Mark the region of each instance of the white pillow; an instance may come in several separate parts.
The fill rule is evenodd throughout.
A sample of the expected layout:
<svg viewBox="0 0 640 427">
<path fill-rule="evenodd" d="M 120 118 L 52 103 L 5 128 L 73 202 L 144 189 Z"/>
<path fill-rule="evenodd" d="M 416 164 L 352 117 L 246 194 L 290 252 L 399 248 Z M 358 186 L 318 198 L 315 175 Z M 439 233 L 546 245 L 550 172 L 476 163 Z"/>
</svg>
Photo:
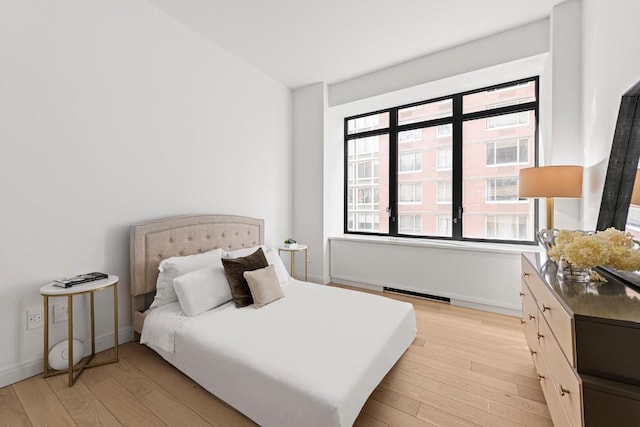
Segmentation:
<svg viewBox="0 0 640 427">
<path fill-rule="evenodd" d="M 274 265 L 278 279 L 281 284 L 287 283 L 291 278 L 278 253 L 277 250 L 271 249 L 263 245 L 247 248 L 243 248 L 225 253 L 224 258 L 235 258 L 247 256 L 255 252 L 258 248 L 262 248 L 269 265 Z"/>
<path fill-rule="evenodd" d="M 230 259 L 235 258 L 244 257 L 254 253 L 258 248 L 262 248 L 266 255 L 267 248 L 263 245 L 259 245 L 261 246 L 256 246 L 229 251 L 224 252 L 223 256 Z"/>
<path fill-rule="evenodd" d="M 172 257 L 161 261 L 158 268 L 160 272 L 156 284 L 156 293 L 154 300 L 149 308 L 153 309 L 172 302 L 178 301 L 173 285 L 174 279 L 179 276 L 205 267 L 214 263 L 222 258 L 223 254 L 222 249 L 215 249 L 204 253 L 186 256 L 176 257 Z"/>
<path fill-rule="evenodd" d="M 194 316 L 214 308 L 231 300 L 232 295 L 221 260 L 217 260 L 215 264 L 180 276 L 174 279 L 174 288 L 178 298 L 182 311 L 188 316 Z"/>
<path fill-rule="evenodd" d="M 287 283 L 291 278 L 280 256 L 276 250 L 272 249 L 268 249 L 265 252 L 265 256 L 269 264 L 275 266 L 275 272 L 278 278 L 278 281 L 282 284 Z"/>
</svg>

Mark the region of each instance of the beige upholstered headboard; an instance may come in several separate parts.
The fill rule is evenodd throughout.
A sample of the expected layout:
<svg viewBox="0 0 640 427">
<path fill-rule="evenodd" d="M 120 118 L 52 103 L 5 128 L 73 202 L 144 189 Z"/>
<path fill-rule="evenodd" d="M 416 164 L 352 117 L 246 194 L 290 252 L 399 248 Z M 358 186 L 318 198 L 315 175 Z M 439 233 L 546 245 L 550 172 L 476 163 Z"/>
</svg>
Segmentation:
<svg viewBox="0 0 640 427">
<path fill-rule="evenodd" d="M 144 320 L 143 313 L 151 303 L 155 290 L 158 273 L 158 266 L 161 260 L 171 257 L 195 254 L 218 248 L 232 250 L 264 244 L 264 221 L 260 219 L 228 215 L 193 215 L 172 217 L 130 226 L 130 262 L 132 305 L 132 323 L 135 339 L 141 331 Z"/>
</svg>

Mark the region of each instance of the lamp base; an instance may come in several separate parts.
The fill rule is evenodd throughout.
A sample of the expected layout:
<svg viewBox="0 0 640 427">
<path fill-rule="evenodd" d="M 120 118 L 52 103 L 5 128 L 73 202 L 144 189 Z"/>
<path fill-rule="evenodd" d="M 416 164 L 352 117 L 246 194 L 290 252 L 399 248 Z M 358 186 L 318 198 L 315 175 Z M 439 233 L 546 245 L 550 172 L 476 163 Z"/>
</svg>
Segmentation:
<svg viewBox="0 0 640 427">
<path fill-rule="evenodd" d="M 554 229 L 554 198 L 552 197 L 547 197 L 546 200 L 546 215 L 547 229 L 551 230 Z"/>
</svg>

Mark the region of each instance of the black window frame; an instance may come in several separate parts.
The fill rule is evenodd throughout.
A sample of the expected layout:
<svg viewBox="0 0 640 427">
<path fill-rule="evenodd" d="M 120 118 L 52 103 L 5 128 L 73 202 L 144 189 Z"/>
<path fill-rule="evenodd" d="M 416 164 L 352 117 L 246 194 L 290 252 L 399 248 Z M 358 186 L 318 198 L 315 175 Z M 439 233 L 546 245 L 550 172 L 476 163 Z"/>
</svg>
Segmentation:
<svg viewBox="0 0 640 427">
<path fill-rule="evenodd" d="M 520 79 L 445 96 L 438 97 L 347 117 L 344 120 L 344 204 L 343 225 L 345 234 L 402 237 L 415 239 L 448 240 L 528 245 L 536 245 L 535 232 L 539 227 L 539 200 L 534 198 L 534 213 L 533 218 L 534 236 L 533 240 L 515 240 L 463 237 L 463 182 L 464 178 L 463 163 L 463 122 L 527 111 L 533 111 L 535 120 L 534 133 L 534 166 L 539 166 L 539 108 L 540 102 L 539 75 Z M 399 143 L 397 136 L 399 132 L 436 126 L 452 124 L 452 184 L 453 188 L 451 205 L 452 231 L 451 236 L 425 235 L 399 234 L 398 213 L 398 147 Z M 378 135 L 388 135 L 389 143 L 389 204 L 388 211 L 390 216 L 388 233 L 376 232 L 368 232 L 348 230 L 348 146 L 349 140 Z M 463 97 L 476 93 L 511 87 L 525 82 L 535 82 L 535 100 L 527 102 L 467 113 L 463 113 Z M 398 111 L 404 109 L 450 99 L 452 100 L 452 116 L 438 118 L 398 125 Z M 348 124 L 350 120 L 385 113 L 389 113 L 389 127 L 353 133 L 349 133 Z"/>
</svg>

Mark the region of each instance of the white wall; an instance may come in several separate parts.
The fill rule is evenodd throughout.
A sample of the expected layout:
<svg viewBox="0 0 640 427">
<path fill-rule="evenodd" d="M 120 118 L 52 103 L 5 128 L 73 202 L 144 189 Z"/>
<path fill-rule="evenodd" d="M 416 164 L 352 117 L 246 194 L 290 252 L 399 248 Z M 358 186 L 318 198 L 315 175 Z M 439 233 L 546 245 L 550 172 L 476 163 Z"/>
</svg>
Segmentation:
<svg viewBox="0 0 640 427">
<path fill-rule="evenodd" d="M 308 254 L 310 262 L 308 264 L 308 280 L 319 283 L 326 283 L 323 264 L 326 241 L 324 234 L 323 217 L 324 210 L 323 193 L 323 163 L 324 115 L 325 108 L 324 104 L 325 92 L 324 84 L 319 83 L 293 90 L 293 235 L 298 242 L 308 245 Z M 301 273 L 304 269 L 303 256 L 297 255 L 296 271 Z M 287 263 L 287 257 L 283 260 Z"/>
<path fill-rule="evenodd" d="M 481 248 L 479 244 L 474 248 L 455 244 L 458 242 L 432 242 L 425 245 L 418 242 L 402 242 L 402 239 L 389 239 L 385 242 L 355 236 L 344 238 L 331 238 L 331 264 L 332 278 L 335 282 L 367 287 L 371 285 L 381 288 L 388 287 L 449 298 L 454 305 L 460 305 L 512 315 L 519 315 L 521 310 L 520 286 L 521 256 L 519 250 L 508 250 L 504 248 Z"/>
<path fill-rule="evenodd" d="M 421 84 L 475 71 L 546 53 L 549 48 L 549 19 L 544 19 L 467 43 L 351 79 L 330 85 L 328 104 L 334 106 L 404 89 Z"/>
<path fill-rule="evenodd" d="M 545 156 L 540 163 L 544 165 L 583 165 L 582 111 L 581 107 L 582 95 L 582 38 L 581 27 L 582 21 L 581 0 L 571 0 L 554 6 L 550 24 L 551 37 L 550 62 L 551 70 L 550 79 L 552 83 L 551 94 L 550 116 L 551 123 L 546 123 L 550 130 L 550 138 L 545 147 Z M 555 202 L 554 226 L 558 228 L 581 229 L 581 200 L 557 198 Z"/>
<path fill-rule="evenodd" d="M 640 40 L 640 27 L 637 19 L 640 14 L 640 2 L 633 0 L 622 0 L 614 2 L 604 2 L 597 0 L 583 0 L 583 25 L 582 29 L 583 45 L 583 105 L 582 103 L 585 171 L 583 207 L 584 215 L 583 224 L 585 229 L 594 229 L 596 225 L 610 150 L 622 94 L 640 79 L 640 55 L 638 55 L 638 40 Z"/>
<path fill-rule="evenodd" d="M 0 386 L 41 371 L 43 328 L 27 331 L 25 309 L 43 304 L 38 287 L 56 277 L 97 270 L 119 275 L 120 334 L 126 340 L 130 332 L 128 225 L 173 214 L 226 213 L 265 218 L 267 245 L 278 245 L 291 231 L 291 92 L 142 0 L 91 2 L 80 0 L 62 0 L 51 3 L 31 0 L 4 0 L 0 17 L 0 195 L 2 199 L 0 259 L 0 325 L 3 347 L 0 353 Z M 110 292 L 97 297 L 97 334 L 103 347 L 112 342 Z M 88 339 L 87 318 L 76 302 L 76 327 L 79 338 Z M 52 343 L 65 338 L 65 322 L 53 326 Z"/>
</svg>

